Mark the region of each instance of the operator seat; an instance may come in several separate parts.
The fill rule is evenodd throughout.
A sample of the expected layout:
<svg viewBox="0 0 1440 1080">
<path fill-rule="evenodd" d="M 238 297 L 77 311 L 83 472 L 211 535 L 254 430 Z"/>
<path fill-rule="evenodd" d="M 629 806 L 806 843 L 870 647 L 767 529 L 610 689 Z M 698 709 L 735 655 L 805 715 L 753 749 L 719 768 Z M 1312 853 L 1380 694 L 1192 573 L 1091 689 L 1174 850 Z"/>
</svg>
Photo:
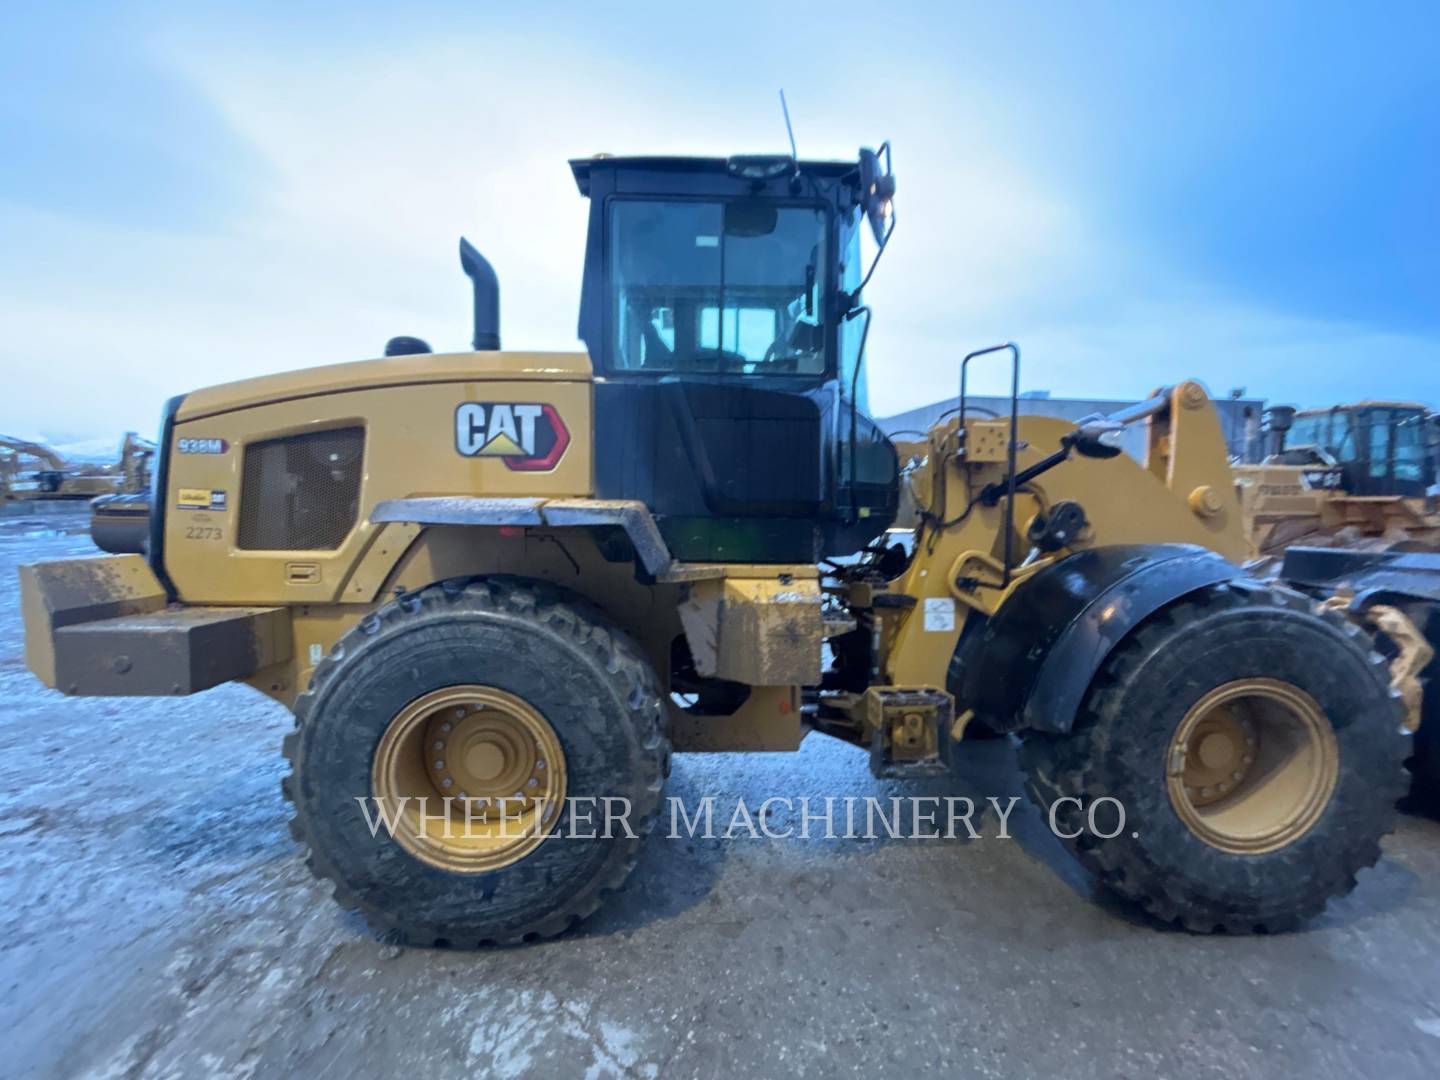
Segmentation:
<svg viewBox="0 0 1440 1080">
<path fill-rule="evenodd" d="M 665 344 L 652 320 L 646 319 L 642 329 L 643 355 L 642 367 L 670 370 L 674 368 L 674 350 Z"/>
</svg>

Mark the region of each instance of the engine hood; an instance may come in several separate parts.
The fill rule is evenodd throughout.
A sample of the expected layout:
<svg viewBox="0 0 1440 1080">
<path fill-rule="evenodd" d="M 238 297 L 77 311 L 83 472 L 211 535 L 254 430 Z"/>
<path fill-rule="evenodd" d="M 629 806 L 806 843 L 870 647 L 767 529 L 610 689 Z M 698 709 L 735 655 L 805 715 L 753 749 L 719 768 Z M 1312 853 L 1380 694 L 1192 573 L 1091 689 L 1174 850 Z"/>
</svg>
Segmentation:
<svg viewBox="0 0 1440 1080">
<path fill-rule="evenodd" d="M 182 422 L 255 406 L 306 397 L 422 383 L 512 381 L 589 381 L 593 374 L 587 353 L 488 352 L 417 354 L 330 365 L 252 378 L 197 390 L 187 395 L 175 419 Z"/>
</svg>

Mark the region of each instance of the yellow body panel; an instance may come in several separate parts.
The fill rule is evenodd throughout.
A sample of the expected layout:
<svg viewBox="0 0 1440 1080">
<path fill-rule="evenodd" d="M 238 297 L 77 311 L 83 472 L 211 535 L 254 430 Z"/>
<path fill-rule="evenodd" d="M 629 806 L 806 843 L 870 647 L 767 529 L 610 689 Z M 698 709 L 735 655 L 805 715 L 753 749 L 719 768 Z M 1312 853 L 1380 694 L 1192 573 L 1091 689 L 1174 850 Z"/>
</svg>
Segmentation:
<svg viewBox="0 0 1440 1080">
<path fill-rule="evenodd" d="M 1016 498 L 1014 557 L 1016 564 L 1026 557 L 1025 527 L 1036 512 L 1063 499 L 1079 501 L 1091 523 L 1076 547 L 1134 543 L 1195 543 L 1239 563 L 1246 555 L 1246 539 L 1217 414 L 1206 396 L 1189 391 L 1193 383 L 1174 388 L 1168 423 L 1152 426 L 1151 459 L 1143 465 L 1126 455 L 1104 460 L 1073 456 L 1029 484 Z M 1001 591 L 982 588 L 962 597 L 953 584 L 960 562 L 994 567 L 1003 552 L 1003 499 L 993 507 L 976 504 L 967 517 L 947 529 L 917 532 L 917 555 L 890 590 L 918 598 L 913 609 L 891 609 L 884 614 L 885 675 L 890 683 L 901 686 L 942 685 L 967 613 L 975 605 L 991 611 L 1004 601 Z M 927 464 L 914 487 L 918 498 L 946 522 L 960 517 L 974 494 L 1003 476 L 1005 466 L 990 453 L 968 466 L 956 465 L 953 455 L 955 421 L 933 432 L 928 447 L 931 461 L 945 460 L 939 471 Z M 1051 417 L 1020 416 L 1018 466 L 1022 470 L 1055 450 L 1073 425 Z M 986 447 L 994 441 L 978 433 L 1008 427 L 1008 421 L 971 421 L 970 439 Z M 1219 509 L 1197 508 L 1190 499 L 1197 488 L 1211 488 Z"/>
<path fill-rule="evenodd" d="M 593 369 L 586 353 L 496 352 L 469 352 L 448 354 L 419 354 L 336 364 L 259 377 L 201 389 L 187 395 L 176 417 L 180 423 L 229 411 L 290 400 L 371 389 L 410 387 L 420 384 L 507 381 L 590 381 Z"/>
<path fill-rule="evenodd" d="M 431 526 L 407 543 L 384 581 L 384 594 L 364 604 L 319 604 L 294 609 L 295 658 L 277 669 L 257 673 L 251 684 L 287 702 L 308 684 L 313 668 L 342 635 L 395 592 L 413 593 L 442 580 L 488 574 L 504 574 L 552 582 L 591 600 L 638 640 L 663 676 L 668 671 L 670 644 L 681 631 L 678 614 L 679 585 L 640 585 L 628 564 L 606 562 L 587 533 L 529 530 L 517 535 L 502 535 L 497 529 L 460 526 Z"/>
<path fill-rule="evenodd" d="M 364 388 L 307 397 L 298 391 L 321 384 L 306 372 L 261 379 L 192 395 L 173 429 L 165 526 L 165 566 L 181 600 L 190 603 L 328 603 L 343 599 L 366 602 L 404 549 L 400 546 L 381 558 L 372 546 L 383 527 L 367 520 L 376 502 L 400 497 L 455 495 L 573 497 L 592 493 L 591 385 L 586 371 L 578 377 L 575 364 L 539 369 L 525 353 L 525 376 L 488 379 L 517 354 L 468 354 L 470 378 L 440 381 L 427 365 L 456 358 L 426 356 L 397 358 L 424 375 L 408 385 L 382 386 L 387 371 L 397 378 L 399 369 L 389 360 L 337 366 L 359 370 Z M 247 443 L 356 425 L 367 429 L 357 524 L 334 551 L 272 551 L 239 549 L 234 539 L 242 507 L 241 474 Z M 515 471 L 500 457 L 466 456 L 457 451 L 454 418 L 459 404 L 478 401 L 493 403 L 541 403 L 553 405 L 569 431 L 570 445 L 550 471 Z M 184 440 L 225 440 L 223 453 L 179 453 L 176 446 Z M 346 589 L 351 576 L 363 572 L 361 588 Z M 200 496 L 213 496 L 208 507 Z"/>
<path fill-rule="evenodd" d="M 812 573 L 800 578 L 773 567 L 756 567 L 767 572 L 763 575 L 727 575 L 723 578 L 698 581 L 688 587 L 679 612 L 699 675 L 757 686 L 790 684 L 813 685 L 820 681 L 824 633 L 820 588 Z"/>
</svg>

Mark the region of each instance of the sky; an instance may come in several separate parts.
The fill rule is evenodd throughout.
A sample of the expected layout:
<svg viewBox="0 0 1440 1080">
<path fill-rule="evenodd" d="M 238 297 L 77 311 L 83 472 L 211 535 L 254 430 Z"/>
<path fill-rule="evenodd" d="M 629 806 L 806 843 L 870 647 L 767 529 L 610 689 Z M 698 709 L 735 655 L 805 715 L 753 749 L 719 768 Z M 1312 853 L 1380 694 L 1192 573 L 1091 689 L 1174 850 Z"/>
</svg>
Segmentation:
<svg viewBox="0 0 1440 1080">
<path fill-rule="evenodd" d="M 777 91 L 785 88 L 802 157 L 855 158 L 858 146 L 893 143 L 899 228 L 866 296 L 875 311 L 867 364 L 872 412 L 881 417 L 954 394 L 960 357 L 973 347 L 1013 338 L 1024 350 L 1023 388 L 1067 396 L 1127 398 L 1192 375 L 1211 387 L 1309 407 L 1374 396 L 1440 402 L 1440 5 L 1420 3 L 798 3 L 406 3 L 92 4 L 9 0 L 0 9 L 0 432 L 70 443 L 154 430 L 165 397 L 252 375 L 377 356 L 391 335 L 419 335 L 441 350 L 467 347 L 470 296 L 455 250 L 462 233 L 488 255 L 501 277 L 502 334 L 507 348 L 573 350 L 586 212 L 565 161 L 593 153 L 755 153 L 787 148 Z M 974 378 L 981 394 L 1006 388 L 1000 364 Z"/>
</svg>

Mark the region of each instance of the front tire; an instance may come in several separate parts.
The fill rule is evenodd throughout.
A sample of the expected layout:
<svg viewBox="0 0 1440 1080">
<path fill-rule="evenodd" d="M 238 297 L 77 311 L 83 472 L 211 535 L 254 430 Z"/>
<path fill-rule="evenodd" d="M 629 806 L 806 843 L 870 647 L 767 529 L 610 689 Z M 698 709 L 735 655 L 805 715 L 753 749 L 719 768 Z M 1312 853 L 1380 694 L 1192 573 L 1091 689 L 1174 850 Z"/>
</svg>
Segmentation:
<svg viewBox="0 0 1440 1080">
<path fill-rule="evenodd" d="M 631 639 L 585 603 L 544 584 L 503 579 L 444 582 L 384 605 L 341 638 L 296 703 L 296 729 L 284 742 L 293 773 L 282 784 L 295 809 L 291 832 L 309 848 L 311 870 L 334 883 L 337 902 L 361 911 L 374 928 L 409 944 L 473 946 L 555 936 L 594 911 L 628 876 L 658 808 L 669 750 L 662 728 L 664 711 L 654 671 Z M 496 827 L 491 813 L 501 798 L 518 823 Z M 371 828 L 381 807 L 394 814 L 395 827 Z M 607 797 L 617 819 L 610 830 L 603 828 Z"/>
<path fill-rule="evenodd" d="M 1159 919 L 1197 931 L 1277 931 L 1295 927 L 1356 886 L 1356 873 L 1379 859 L 1381 838 L 1393 827 L 1395 801 L 1404 790 L 1402 708 L 1390 690 L 1383 659 L 1369 650 L 1367 638 L 1336 613 L 1315 613 L 1301 596 L 1278 591 L 1221 585 L 1187 598 L 1143 622 L 1104 662 L 1068 735 L 1027 735 L 1020 751 L 1031 797 L 1054 819 L 1063 843 L 1108 886 Z M 1109 796 L 1125 808 L 1124 830 L 1108 840 L 1090 831 L 1089 807 Z M 1097 831 L 1115 831 L 1108 816 Z"/>
</svg>

